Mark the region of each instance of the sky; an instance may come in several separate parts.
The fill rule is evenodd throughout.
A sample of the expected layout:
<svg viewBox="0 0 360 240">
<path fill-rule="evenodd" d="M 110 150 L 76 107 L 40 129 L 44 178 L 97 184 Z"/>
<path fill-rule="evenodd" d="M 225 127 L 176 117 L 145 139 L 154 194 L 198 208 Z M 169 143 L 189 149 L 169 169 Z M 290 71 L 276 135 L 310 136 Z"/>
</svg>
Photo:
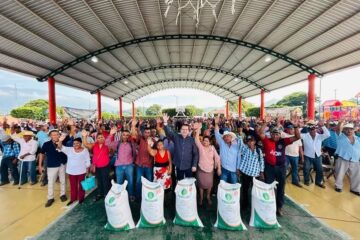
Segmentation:
<svg viewBox="0 0 360 240">
<path fill-rule="evenodd" d="M 25 102 L 40 98 L 47 99 L 47 82 L 39 82 L 34 78 L 32 78 L 4 70 L 0 70 L 0 113 L 5 114 L 9 113 L 10 109 L 23 105 Z M 164 108 L 168 107 L 183 106 L 191 104 L 201 108 L 212 107 L 221 108 L 225 106 L 225 100 L 219 97 L 207 92 L 194 89 L 169 89 L 148 95 L 135 102 L 135 105 L 139 107 L 148 107 L 153 104 L 159 104 Z M 356 94 L 360 92 L 360 66 L 329 74 L 320 79 L 316 79 L 316 95 L 321 97 L 322 101 L 335 98 L 335 93 L 337 99 L 342 100 L 353 98 Z M 71 107 L 87 109 L 96 109 L 96 96 L 87 92 L 56 84 L 56 99 L 57 105 Z M 270 92 L 265 94 L 265 102 L 271 104 L 279 100 L 283 97 L 297 91 L 307 91 L 307 81 Z M 118 101 L 104 97 L 102 99 L 102 107 L 103 111 L 118 112 L 119 108 Z M 245 100 L 259 106 L 260 102 L 260 95 L 245 99 Z M 130 109 L 130 104 L 124 103 L 124 110 Z M 321 84 L 321 92 L 320 89 L 320 82 Z"/>
</svg>

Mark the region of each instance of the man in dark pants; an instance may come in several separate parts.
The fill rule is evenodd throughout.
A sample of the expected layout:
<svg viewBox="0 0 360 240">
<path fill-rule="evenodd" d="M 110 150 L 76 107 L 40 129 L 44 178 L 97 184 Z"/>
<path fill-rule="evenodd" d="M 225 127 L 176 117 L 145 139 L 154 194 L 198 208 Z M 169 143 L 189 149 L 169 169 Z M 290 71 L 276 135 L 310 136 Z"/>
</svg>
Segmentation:
<svg viewBox="0 0 360 240">
<path fill-rule="evenodd" d="M 264 172 L 265 176 L 265 182 L 269 184 L 275 181 L 279 182 L 278 183 L 276 191 L 276 195 L 277 215 L 282 217 L 282 209 L 284 201 L 285 182 L 286 176 L 286 168 L 285 151 L 285 147 L 290 144 L 299 139 L 300 139 L 300 134 L 297 121 L 292 124 L 295 130 L 295 136 L 288 138 L 281 138 L 281 133 L 279 129 L 275 127 L 270 130 L 272 136 L 269 138 L 265 136 L 265 129 L 267 125 L 267 121 L 265 121 L 262 126 L 259 130 L 258 133 L 262 141 L 265 155 L 265 168 Z"/>
<path fill-rule="evenodd" d="M 164 124 L 167 137 L 171 138 L 174 143 L 174 163 L 176 170 L 176 176 L 177 180 L 181 180 L 185 178 L 189 178 L 192 177 L 192 173 L 196 171 L 199 158 L 198 150 L 194 140 L 189 134 L 190 132 L 189 125 L 183 124 L 180 129 L 180 134 L 174 133 L 171 128 L 167 124 L 169 118 L 167 114 L 164 114 L 163 117 Z M 159 125 L 162 120 L 157 119 Z"/>
<path fill-rule="evenodd" d="M 1 138 L 1 143 L 3 150 L 3 158 L 1 162 L 1 177 L 0 186 L 11 183 L 10 182 L 8 176 L 8 169 L 10 168 L 12 176 L 14 180 L 13 186 L 19 184 L 19 177 L 18 166 L 17 168 L 18 161 L 17 156 L 19 155 L 20 149 L 19 145 L 15 142 L 12 140 L 10 136 L 5 134 Z"/>
</svg>

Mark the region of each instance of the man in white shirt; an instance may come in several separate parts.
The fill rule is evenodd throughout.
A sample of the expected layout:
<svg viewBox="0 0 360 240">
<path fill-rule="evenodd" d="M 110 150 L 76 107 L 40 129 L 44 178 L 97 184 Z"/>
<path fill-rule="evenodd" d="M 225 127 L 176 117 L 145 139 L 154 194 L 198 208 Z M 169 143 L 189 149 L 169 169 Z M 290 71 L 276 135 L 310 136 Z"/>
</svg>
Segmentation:
<svg viewBox="0 0 360 240">
<path fill-rule="evenodd" d="M 16 133 L 12 135 L 12 139 L 20 144 L 20 152 L 18 156 L 18 158 L 21 162 L 22 167 L 21 165 L 20 170 L 21 168 L 20 176 L 21 174 L 20 181 L 20 185 L 27 183 L 28 179 L 27 172 L 29 172 L 30 177 L 31 181 L 31 185 L 33 185 L 37 183 L 36 176 L 36 164 L 35 162 L 36 158 L 36 154 L 38 147 L 38 142 L 32 138 L 33 136 L 33 132 L 31 131 L 24 131 L 22 132 L 23 138 L 18 137 Z"/>
<path fill-rule="evenodd" d="M 325 188 L 325 185 L 323 183 L 323 171 L 322 167 L 321 158 L 320 159 L 321 153 L 322 141 L 331 136 L 328 130 L 324 125 L 324 121 L 319 121 L 319 122 L 317 127 L 315 121 L 311 120 L 307 123 L 309 129 L 308 133 L 300 134 L 303 141 L 304 147 L 305 162 L 304 163 L 304 184 L 308 186 L 310 185 L 310 169 L 312 164 L 316 173 L 315 184 L 321 188 Z M 323 132 L 321 135 L 317 131 L 320 126 Z"/>
<path fill-rule="evenodd" d="M 302 143 L 301 139 L 300 139 L 287 146 L 286 145 L 285 152 L 287 164 L 291 164 L 291 172 L 292 184 L 301 188 L 303 186 L 299 183 L 298 170 L 299 159 L 302 164 L 304 161 L 304 156 L 302 147 Z M 285 126 L 285 132 L 290 135 L 294 135 L 294 127 L 291 123 L 286 125 Z"/>
</svg>

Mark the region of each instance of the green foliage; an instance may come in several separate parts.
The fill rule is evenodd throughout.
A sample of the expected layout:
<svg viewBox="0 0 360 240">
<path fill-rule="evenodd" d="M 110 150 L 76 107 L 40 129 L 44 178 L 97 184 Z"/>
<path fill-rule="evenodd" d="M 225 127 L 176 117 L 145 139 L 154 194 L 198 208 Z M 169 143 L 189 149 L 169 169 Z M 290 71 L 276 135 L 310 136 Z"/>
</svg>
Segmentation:
<svg viewBox="0 0 360 240">
<path fill-rule="evenodd" d="M 176 114 L 176 109 L 174 108 L 169 108 L 165 109 L 162 109 L 162 113 L 164 114 L 165 113 L 171 117 L 175 116 Z"/>
<path fill-rule="evenodd" d="M 114 113 L 108 112 L 102 112 L 102 118 L 106 120 L 108 120 L 119 119 L 119 115 Z"/>
<path fill-rule="evenodd" d="M 48 100 L 40 99 L 36 99 L 38 100 L 33 100 L 28 102 L 23 105 L 25 107 L 36 107 L 44 109 L 48 109 Z"/>
<path fill-rule="evenodd" d="M 307 102 L 307 93 L 305 92 L 295 92 L 291 94 L 284 97 L 279 101 L 275 104 L 277 105 L 282 106 L 306 106 Z"/>
<path fill-rule="evenodd" d="M 260 117 L 260 107 L 251 107 L 253 108 L 248 108 L 246 111 L 246 116 L 251 117 Z"/>
<path fill-rule="evenodd" d="M 43 108 L 33 106 L 33 107 L 22 106 L 11 110 L 10 115 L 16 118 L 37 119 L 35 120 L 45 120 L 47 117 L 46 113 Z"/>
<path fill-rule="evenodd" d="M 188 116 L 192 116 L 190 117 L 197 116 L 201 116 L 204 111 L 203 109 L 195 107 L 194 105 L 187 105 L 185 108 L 185 114 Z"/>
<path fill-rule="evenodd" d="M 255 105 L 251 103 L 244 100 L 242 100 L 242 110 L 245 114 L 249 108 L 251 108 L 255 107 Z M 238 101 L 230 101 L 229 104 L 230 111 L 232 111 L 236 113 L 238 113 Z"/>
<path fill-rule="evenodd" d="M 157 116 L 161 114 L 161 106 L 157 104 L 154 104 L 152 105 L 148 108 L 146 110 L 146 115 L 149 116 L 147 115 L 152 115 Z"/>
</svg>

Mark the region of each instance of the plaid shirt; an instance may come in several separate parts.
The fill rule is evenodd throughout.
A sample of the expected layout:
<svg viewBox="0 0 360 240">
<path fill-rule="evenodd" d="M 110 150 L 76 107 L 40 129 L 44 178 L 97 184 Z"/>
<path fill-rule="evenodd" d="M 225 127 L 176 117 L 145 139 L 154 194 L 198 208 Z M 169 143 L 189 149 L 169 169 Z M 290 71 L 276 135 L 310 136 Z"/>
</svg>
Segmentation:
<svg viewBox="0 0 360 240">
<path fill-rule="evenodd" d="M 239 142 L 240 146 L 239 151 L 239 156 L 240 160 L 238 165 L 238 169 L 243 173 L 249 176 L 256 177 L 260 175 L 261 174 L 259 173 L 264 171 L 264 160 L 263 155 L 260 149 L 258 149 L 260 156 L 256 150 L 252 150 L 245 144 L 244 144 L 241 139 Z"/>
<path fill-rule="evenodd" d="M 20 152 L 20 148 L 19 144 L 15 142 L 9 144 L 7 143 L 3 143 L 2 141 L 3 151 L 3 158 L 7 157 L 11 157 L 12 156 L 16 157 L 18 156 Z"/>
</svg>

